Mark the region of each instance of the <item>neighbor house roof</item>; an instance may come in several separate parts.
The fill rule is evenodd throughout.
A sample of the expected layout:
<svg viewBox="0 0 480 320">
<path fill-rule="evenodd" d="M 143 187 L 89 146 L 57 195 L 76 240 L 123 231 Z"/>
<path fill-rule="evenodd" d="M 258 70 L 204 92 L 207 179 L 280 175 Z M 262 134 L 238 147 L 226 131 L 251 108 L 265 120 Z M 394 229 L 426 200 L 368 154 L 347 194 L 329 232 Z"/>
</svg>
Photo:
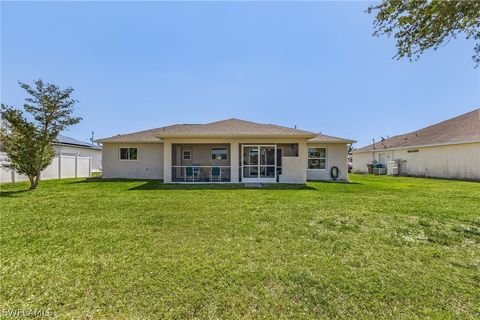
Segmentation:
<svg viewBox="0 0 480 320">
<path fill-rule="evenodd" d="M 98 140 L 98 142 L 161 142 L 160 138 L 175 137 L 280 137 L 315 138 L 317 134 L 307 131 L 291 128 L 270 124 L 261 124 L 232 118 L 230 119 L 203 124 L 179 124 L 143 131 L 120 135 Z"/>
<path fill-rule="evenodd" d="M 99 150 L 101 150 L 101 147 L 96 145 L 91 144 L 69 137 L 59 134 L 54 144 L 62 145 L 66 145 L 70 146 L 87 148 Z"/>
<path fill-rule="evenodd" d="M 375 145 L 371 144 L 353 151 L 353 153 L 357 153 L 394 148 L 412 147 L 416 147 L 441 144 L 449 144 L 465 142 L 480 141 L 480 109 L 477 109 L 464 114 L 427 127 L 416 131 L 388 138 L 382 141 L 376 142 Z"/>
</svg>

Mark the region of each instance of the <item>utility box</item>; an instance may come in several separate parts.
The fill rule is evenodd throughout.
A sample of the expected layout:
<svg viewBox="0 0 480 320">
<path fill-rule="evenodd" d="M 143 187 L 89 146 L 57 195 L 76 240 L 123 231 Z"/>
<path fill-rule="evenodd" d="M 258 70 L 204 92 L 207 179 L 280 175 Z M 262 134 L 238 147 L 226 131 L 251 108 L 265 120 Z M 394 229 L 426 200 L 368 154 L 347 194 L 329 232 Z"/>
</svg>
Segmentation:
<svg viewBox="0 0 480 320">
<path fill-rule="evenodd" d="M 373 174 L 376 175 L 385 175 L 387 172 L 386 168 L 382 167 L 376 167 L 378 168 L 373 168 Z"/>
</svg>

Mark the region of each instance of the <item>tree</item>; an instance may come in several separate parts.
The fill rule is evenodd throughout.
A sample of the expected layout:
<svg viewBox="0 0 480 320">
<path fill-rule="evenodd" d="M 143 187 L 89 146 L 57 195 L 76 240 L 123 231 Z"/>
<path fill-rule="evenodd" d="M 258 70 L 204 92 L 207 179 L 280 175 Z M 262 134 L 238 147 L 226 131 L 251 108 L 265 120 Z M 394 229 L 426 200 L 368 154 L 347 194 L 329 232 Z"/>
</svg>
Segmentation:
<svg viewBox="0 0 480 320">
<path fill-rule="evenodd" d="M 480 1 L 459 0 L 455 1 L 439 0 L 384 0 L 382 3 L 370 6 L 367 10 L 368 13 L 376 13 L 374 24 L 374 36 L 389 35 L 393 34 L 396 39 L 397 54 L 394 56 L 398 59 L 405 57 L 417 60 L 424 51 L 431 48 L 435 50 L 460 35 L 464 35 L 466 39 L 472 39 L 476 41 L 473 58 L 476 68 L 480 63 Z"/>
<path fill-rule="evenodd" d="M 32 121 L 25 118 L 22 111 L 6 105 L 1 104 L 1 114 L 3 125 L 0 131 L 0 141 L 11 162 L 3 166 L 28 176 L 31 190 L 36 188 L 40 179 L 40 174 L 52 161 L 55 156 L 55 152 L 52 145 L 61 131 L 70 126 L 79 123 L 81 118 L 72 116 L 74 106 L 77 101 L 71 98 L 73 88 L 62 89 L 52 83 L 45 83 L 40 79 L 34 82 L 34 88 L 27 84 L 19 82 L 20 86 L 30 95 L 25 100 L 24 111 L 31 115 Z"/>
<path fill-rule="evenodd" d="M 357 149 L 353 147 L 353 144 L 348 144 L 347 147 L 347 153 L 350 155 L 352 151 L 356 150 Z"/>
</svg>

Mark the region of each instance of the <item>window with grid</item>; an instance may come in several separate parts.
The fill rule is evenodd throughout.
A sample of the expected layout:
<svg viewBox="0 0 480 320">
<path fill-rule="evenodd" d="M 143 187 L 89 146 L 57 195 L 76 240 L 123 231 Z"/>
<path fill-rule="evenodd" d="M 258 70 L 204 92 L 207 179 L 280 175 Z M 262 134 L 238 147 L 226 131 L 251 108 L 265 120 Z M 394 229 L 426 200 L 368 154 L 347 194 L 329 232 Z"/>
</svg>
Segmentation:
<svg viewBox="0 0 480 320">
<path fill-rule="evenodd" d="M 192 154 L 190 150 L 183 150 L 183 160 L 192 160 Z"/>
<path fill-rule="evenodd" d="M 308 148 L 308 169 L 326 169 L 326 148 Z"/>
<path fill-rule="evenodd" d="M 137 160 L 138 156 L 138 149 L 136 148 L 120 148 L 120 160 Z"/>
</svg>

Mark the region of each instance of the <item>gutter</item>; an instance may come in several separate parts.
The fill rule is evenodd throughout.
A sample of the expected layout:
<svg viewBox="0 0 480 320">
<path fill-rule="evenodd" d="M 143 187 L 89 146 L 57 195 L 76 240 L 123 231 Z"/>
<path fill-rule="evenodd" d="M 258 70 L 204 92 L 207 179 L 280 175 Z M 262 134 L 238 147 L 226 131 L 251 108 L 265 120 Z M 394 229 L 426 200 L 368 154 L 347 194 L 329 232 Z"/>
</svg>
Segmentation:
<svg viewBox="0 0 480 320">
<path fill-rule="evenodd" d="M 307 143 L 310 144 L 350 144 L 358 142 L 354 140 L 336 141 L 326 141 L 328 140 L 322 141 L 312 141 L 308 140 Z"/>
</svg>

